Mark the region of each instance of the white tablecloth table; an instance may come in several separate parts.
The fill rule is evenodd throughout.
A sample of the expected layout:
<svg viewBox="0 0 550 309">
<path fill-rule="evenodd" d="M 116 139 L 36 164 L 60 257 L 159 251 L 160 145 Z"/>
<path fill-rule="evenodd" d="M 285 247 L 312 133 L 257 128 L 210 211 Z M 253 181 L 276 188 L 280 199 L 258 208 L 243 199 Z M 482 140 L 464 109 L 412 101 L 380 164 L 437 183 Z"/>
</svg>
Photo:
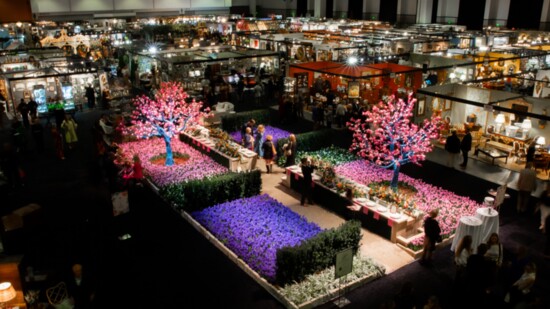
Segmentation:
<svg viewBox="0 0 550 309">
<path fill-rule="evenodd" d="M 482 220 L 481 241 L 486 242 L 492 233 L 498 233 L 499 229 L 499 212 L 491 207 L 483 207 L 476 210 L 476 217 Z"/>
<path fill-rule="evenodd" d="M 474 216 L 464 216 L 460 218 L 458 226 L 451 246 L 451 250 L 454 251 L 463 237 L 467 235 L 472 235 L 472 248 L 476 248 L 481 242 L 482 220 Z"/>
</svg>

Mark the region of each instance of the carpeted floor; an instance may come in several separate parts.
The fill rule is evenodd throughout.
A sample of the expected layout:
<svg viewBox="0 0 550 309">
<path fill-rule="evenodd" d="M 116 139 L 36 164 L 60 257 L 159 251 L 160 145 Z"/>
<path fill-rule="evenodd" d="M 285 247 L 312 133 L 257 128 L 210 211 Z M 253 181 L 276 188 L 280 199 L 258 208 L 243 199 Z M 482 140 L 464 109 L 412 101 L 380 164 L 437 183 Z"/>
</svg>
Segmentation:
<svg viewBox="0 0 550 309">
<path fill-rule="evenodd" d="M 110 189 L 106 182 L 108 163 L 94 154 L 91 127 L 103 111 L 95 110 L 77 114 L 79 140 L 78 147 L 66 154 L 66 161 L 54 158 L 53 143 L 47 130 L 45 134 L 46 150 L 42 153 L 36 153 L 31 139 L 27 153 L 20 154 L 20 162 L 27 174 L 25 186 L 15 189 L 2 187 L 2 215 L 31 202 L 41 204 L 42 210 L 41 219 L 25 229 L 24 233 L 3 233 L 4 254 L 24 253 L 23 269 L 30 264 L 36 271 L 50 274 L 41 287 L 47 287 L 62 279 L 73 263 L 80 262 L 96 280 L 95 308 L 280 308 L 284 307 L 161 201 L 155 194 L 147 190 L 131 192 L 131 212 L 113 218 L 110 199 Z M 448 247 L 436 251 L 434 267 L 426 267 L 413 263 L 389 275 L 350 292 L 345 295 L 351 302 L 346 308 L 378 308 L 385 302 L 393 298 L 405 282 L 412 281 L 418 305 L 424 304 L 429 296 L 434 295 L 439 298 L 443 308 L 465 308 L 464 301 L 471 302 L 468 307 L 500 307 L 499 284 L 495 285 L 495 292 L 483 302 L 472 301 L 454 285 L 454 269 L 451 252 Z M 510 197 L 501 208 L 501 238 L 504 244 L 507 259 L 512 258 L 515 250 L 521 245 L 527 246 L 529 253 L 538 266 L 538 275 L 534 293 L 541 296 L 548 306 L 548 296 L 544 294 L 549 288 L 549 261 L 542 258 L 541 254 L 545 239 L 538 229 L 538 214 L 517 215 L 515 211 L 516 192 L 509 189 Z M 406 164 L 401 172 L 482 202 L 488 189 L 497 187 L 494 183 L 427 161 L 420 167 Z M 0 131 L 2 141 L 11 139 L 9 131 L 5 128 Z M 123 241 L 118 238 L 127 233 L 132 237 Z M 333 308 L 335 304 L 327 303 L 320 308 Z M 304 123 L 302 128 L 309 128 L 312 123 Z"/>
</svg>

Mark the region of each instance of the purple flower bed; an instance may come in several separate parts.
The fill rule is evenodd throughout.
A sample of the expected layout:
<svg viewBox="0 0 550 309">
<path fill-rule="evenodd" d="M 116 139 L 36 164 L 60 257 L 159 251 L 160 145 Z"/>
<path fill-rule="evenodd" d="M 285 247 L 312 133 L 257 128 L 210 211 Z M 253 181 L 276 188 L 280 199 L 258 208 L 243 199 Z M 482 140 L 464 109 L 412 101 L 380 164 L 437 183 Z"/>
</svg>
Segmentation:
<svg viewBox="0 0 550 309">
<path fill-rule="evenodd" d="M 273 137 L 273 141 L 274 145 L 278 145 L 277 144 L 278 139 L 283 138 L 287 138 L 291 133 L 287 131 L 274 127 L 268 125 L 266 126 L 265 127 L 265 135 L 263 136 L 272 135 Z M 238 131 L 230 133 L 231 138 L 238 143 L 241 143 L 241 131 Z"/>
<path fill-rule="evenodd" d="M 268 280 L 273 282 L 276 272 L 276 254 L 278 249 L 285 247 L 298 245 L 321 232 L 321 228 L 313 223 L 307 222 L 305 218 L 299 215 L 268 195 L 264 194 L 257 196 L 236 200 L 213 206 L 191 214 L 196 220 L 213 234 L 223 243 L 249 265 L 253 269 Z"/>
<path fill-rule="evenodd" d="M 119 144 L 120 151 L 126 161 L 131 161 L 135 153 L 140 157 L 145 174 L 158 186 L 164 186 L 170 184 L 203 178 L 228 172 L 227 168 L 217 163 L 207 156 L 194 149 L 190 146 L 174 138 L 171 143 L 172 151 L 190 155 L 189 158 L 184 164 L 169 166 L 159 165 L 151 163 L 149 159 L 160 154 L 166 153 L 166 149 L 164 141 L 159 138 L 153 138 L 149 139 L 141 140 Z"/>
</svg>

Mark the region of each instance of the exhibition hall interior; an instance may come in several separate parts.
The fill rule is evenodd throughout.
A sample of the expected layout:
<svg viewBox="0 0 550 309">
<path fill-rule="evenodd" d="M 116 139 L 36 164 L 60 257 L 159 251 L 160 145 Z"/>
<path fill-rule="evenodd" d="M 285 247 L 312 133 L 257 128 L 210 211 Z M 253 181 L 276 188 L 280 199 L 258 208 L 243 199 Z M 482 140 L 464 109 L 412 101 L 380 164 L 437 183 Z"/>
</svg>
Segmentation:
<svg viewBox="0 0 550 309">
<path fill-rule="evenodd" d="M 550 113 L 550 0 L 130 0 L 24 0 L 0 2 L 0 307 L 13 309 L 86 308 L 394 308 L 550 308 Z"/>
</svg>

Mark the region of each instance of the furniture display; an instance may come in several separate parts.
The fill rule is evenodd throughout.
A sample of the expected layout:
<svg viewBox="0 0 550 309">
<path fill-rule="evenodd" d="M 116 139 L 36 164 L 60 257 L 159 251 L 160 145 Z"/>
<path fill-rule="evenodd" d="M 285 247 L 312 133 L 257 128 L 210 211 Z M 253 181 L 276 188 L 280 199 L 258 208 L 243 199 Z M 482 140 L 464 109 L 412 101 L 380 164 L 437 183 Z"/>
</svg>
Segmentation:
<svg viewBox="0 0 550 309">
<path fill-rule="evenodd" d="M 499 158 L 503 158 L 505 159 L 505 163 L 507 163 L 508 155 L 506 152 L 495 149 L 489 147 L 485 147 L 485 148 L 480 147 L 476 149 L 476 153 L 480 153 L 485 155 L 491 158 L 492 159 L 492 163 L 494 166 L 494 161 Z"/>
<path fill-rule="evenodd" d="M 74 307 L 70 302 L 69 296 L 66 283 L 62 281 L 51 287 L 46 290 L 46 294 L 49 304 L 55 307 L 66 308 L 72 308 Z"/>
<path fill-rule="evenodd" d="M 22 288 L 21 277 L 20 265 L 23 258 L 23 255 L 11 255 L 9 256 L 5 256 L 0 258 L 0 278 L 2 278 L 2 281 L 11 283 L 16 292 L 16 296 L 12 299 L 3 305 L 7 308 L 12 308 L 17 307 L 21 309 L 27 308 Z"/>
<path fill-rule="evenodd" d="M 482 242 L 486 242 L 492 233 L 498 233 L 499 229 L 499 212 L 491 207 L 484 207 L 476 209 L 476 217 L 480 219 L 482 222 L 480 237 Z"/>
<path fill-rule="evenodd" d="M 464 216 L 459 219 L 459 224 L 456 230 L 455 236 L 452 243 L 451 248 L 452 251 L 455 251 L 460 241 L 464 236 L 468 235 L 472 235 L 472 248 L 476 248 L 481 243 L 482 239 L 482 224 L 483 224 L 482 220 L 474 216 Z"/>
</svg>

